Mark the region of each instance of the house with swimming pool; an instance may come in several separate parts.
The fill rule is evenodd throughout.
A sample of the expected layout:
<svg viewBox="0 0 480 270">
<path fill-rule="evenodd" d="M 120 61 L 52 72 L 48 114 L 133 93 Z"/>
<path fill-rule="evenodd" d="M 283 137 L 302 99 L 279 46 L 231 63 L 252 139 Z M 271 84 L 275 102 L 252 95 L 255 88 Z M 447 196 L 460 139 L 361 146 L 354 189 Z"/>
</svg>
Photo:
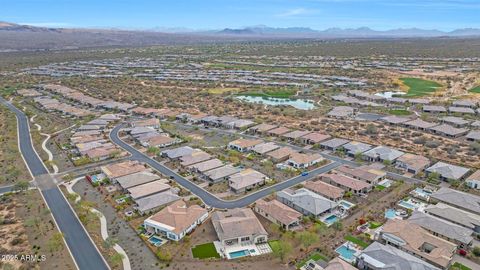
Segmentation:
<svg viewBox="0 0 480 270">
<path fill-rule="evenodd" d="M 258 255 L 271 252 L 267 242 L 268 240 L 268 234 L 254 213 L 250 208 L 237 208 L 224 211 L 217 211 L 212 214 L 211 220 L 217 235 L 218 239 L 214 244 L 217 251 L 221 256 L 229 259 L 233 259 L 245 256 L 249 256 Z"/>
<path fill-rule="evenodd" d="M 272 222 L 278 225 L 287 231 L 299 226 L 301 218 L 303 215 L 297 211 L 283 204 L 277 200 L 266 201 L 262 199 L 256 201 L 254 209 L 256 212 Z"/>
<path fill-rule="evenodd" d="M 146 219 L 143 224 L 147 232 L 152 232 L 158 235 L 174 241 L 178 241 L 191 232 L 199 225 L 207 219 L 208 215 L 208 211 L 205 209 L 197 205 L 187 206 L 183 200 L 179 200 Z"/>
</svg>

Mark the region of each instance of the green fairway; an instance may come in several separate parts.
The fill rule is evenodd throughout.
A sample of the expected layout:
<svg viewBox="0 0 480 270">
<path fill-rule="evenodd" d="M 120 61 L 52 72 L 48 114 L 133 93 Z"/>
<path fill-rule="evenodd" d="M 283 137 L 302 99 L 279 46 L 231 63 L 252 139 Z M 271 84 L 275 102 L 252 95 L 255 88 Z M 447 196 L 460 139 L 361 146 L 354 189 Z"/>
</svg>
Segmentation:
<svg viewBox="0 0 480 270">
<path fill-rule="evenodd" d="M 469 90 L 470 92 L 475 93 L 480 93 L 480 85 L 477 86 Z"/>
<path fill-rule="evenodd" d="M 427 95 L 432 93 L 442 87 L 442 85 L 436 82 L 417 78 L 400 78 L 400 79 L 404 85 L 408 87 L 408 91 L 406 95 L 403 96 L 405 97 L 417 97 Z"/>
<path fill-rule="evenodd" d="M 284 90 L 278 89 L 273 90 L 269 89 L 270 90 L 264 90 L 257 92 L 247 92 L 239 93 L 239 95 L 246 96 L 251 96 L 256 97 L 254 96 L 269 98 L 289 98 L 294 95 L 296 94 L 296 90 L 292 89 L 288 89 Z"/>
<path fill-rule="evenodd" d="M 194 258 L 204 259 L 209 258 L 220 258 L 220 256 L 217 252 L 213 243 L 208 243 L 204 244 L 198 245 L 192 248 L 192 253 Z"/>
</svg>

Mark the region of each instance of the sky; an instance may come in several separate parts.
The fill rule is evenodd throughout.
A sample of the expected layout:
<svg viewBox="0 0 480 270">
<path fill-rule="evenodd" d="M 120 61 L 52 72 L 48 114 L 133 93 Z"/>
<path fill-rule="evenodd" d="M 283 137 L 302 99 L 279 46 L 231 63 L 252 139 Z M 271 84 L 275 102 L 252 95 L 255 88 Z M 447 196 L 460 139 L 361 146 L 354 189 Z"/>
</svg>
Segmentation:
<svg viewBox="0 0 480 270">
<path fill-rule="evenodd" d="M 369 27 L 376 30 L 384 30 L 398 28 L 408 28 L 437 29 L 447 31 L 460 28 L 480 28 L 480 0 L 156 0 L 0 0 L 0 21 L 4 21 L 38 26 L 76 28 L 166 29 L 171 28 L 183 28 L 199 30 L 231 28 L 241 28 L 249 26 L 264 25 L 272 27 L 309 27 L 313 29 L 321 30 L 333 27 L 348 28 Z"/>
</svg>

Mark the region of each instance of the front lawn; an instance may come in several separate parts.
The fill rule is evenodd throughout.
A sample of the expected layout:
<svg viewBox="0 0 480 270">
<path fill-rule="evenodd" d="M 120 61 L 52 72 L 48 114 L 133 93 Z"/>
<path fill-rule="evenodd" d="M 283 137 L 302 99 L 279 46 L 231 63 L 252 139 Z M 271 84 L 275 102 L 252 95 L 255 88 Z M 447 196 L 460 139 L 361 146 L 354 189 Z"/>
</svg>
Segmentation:
<svg viewBox="0 0 480 270">
<path fill-rule="evenodd" d="M 367 243 L 362 240 L 351 235 L 346 235 L 344 239 L 358 245 L 359 246 L 363 248 L 365 248 L 369 246 L 369 243 Z"/>
<path fill-rule="evenodd" d="M 382 224 L 382 223 L 372 221 L 370 222 L 369 223 L 370 226 L 368 227 L 371 229 L 375 229 L 381 226 Z"/>
<path fill-rule="evenodd" d="M 192 248 L 192 254 L 194 258 L 202 259 L 211 258 L 220 258 L 220 256 L 217 252 L 213 243 L 208 243 L 204 244 L 198 245 Z"/>
<path fill-rule="evenodd" d="M 408 91 L 406 95 L 403 96 L 406 97 L 417 97 L 427 95 L 432 93 L 436 91 L 437 89 L 442 87 L 442 85 L 434 81 L 426 80 L 418 78 L 400 78 L 400 80 L 404 85 L 408 87 Z"/>
<path fill-rule="evenodd" d="M 469 90 L 470 92 L 475 93 L 480 93 L 480 85 L 478 86 L 477 86 Z"/>
<path fill-rule="evenodd" d="M 375 189 L 381 191 L 385 189 L 386 187 L 381 185 L 377 185 L 376 187 L 375 185 Z"/>
<path fill-rule="evenodd" d="M 272 240 L 268 242 L 269 245 L 274 253 L 277 251 L 278 251 L 279 247 L 279 241 L 277 240 Z"/>
</svg>

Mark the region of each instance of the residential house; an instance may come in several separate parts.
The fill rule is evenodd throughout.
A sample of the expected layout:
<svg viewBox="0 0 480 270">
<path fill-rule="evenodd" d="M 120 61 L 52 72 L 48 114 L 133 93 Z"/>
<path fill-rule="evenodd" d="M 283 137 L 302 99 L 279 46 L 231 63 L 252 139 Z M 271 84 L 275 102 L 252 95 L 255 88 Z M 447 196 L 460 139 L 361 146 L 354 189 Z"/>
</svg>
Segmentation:
<svg viewBox="0 0 480 270">
<path fill-rule="evenodd" d="M 147 232 L 153 232 L 158 235 L 162 236 L 174 241 L 178 241 L 191 232 L 208 218 L 208 211 L 200 206 L 196 205 L 187 206 L 183 200 L 180 200 L 168 206 L 146 219 L 143 224 Z"/>
<path fill-rule="evenodd" d="M 224 246 L 243 245 L 250 244 L 260 244 L 268 242 L 268 234 L 252 210 L 248 208 L 237 208 L 235 209 L 231 209 L 224 211 L 217 211 L 213 213 L 211 218 L 213 226 L 216 232 L 221 245 Z"/>
<path fill-rule="evenodd" d="M 374 242 L 363 250 L 357 258 L 357 268 L 361 270 L 411 270 L 439 270 L 441 269 L 417 257 L 390 245 L 385 245 L 378 242 Z"/>
<path fill-rule="evenodd" d="M 457 208 L 474 213 L 480 215 L 480 196 L 460 191 L 445 187 L 442 187 L 430 195 L 430 200 L 433 202 L 439 201 Z"/>
<path fill-rule="evenodd" d="M 181 164 L 182 166 L 186 166 L 193 165 L 193 164 L 201 162 L 206 161 L 212 158 L 213 157 L 209 154 L 201 150 L 196 149 L 196 150 L 189 155 L 185 155 L 181 157 L 180 158 Z"/>
<path fill-rule="evenodd" d="M 399 125 L 407 122 L 411 120 L 411 119 L 406 117 L 392 116 L 388 116 L 384 117 L 380 120 L 390 125 Z"/>
<path fill-rule="evenodd" d="M 446 124 L 452 125 L 458 128 L 466 127 L 466 126 L 471 122 L 463 119 L 464 118 L 451 116 L 441 117 L 442 122 Z"/>
<path fill-rule="evenodd" d="M 320 144 L 321 147 L 328 150 L 335 151 L 342 148 L 342 146 L 350 142 L 349 140 L 338 138 L 333 138 L 333 139 L 322 142 Z"/>
<path fill-rule="evenodd" d="M 348 143 L 343 145 L 342 147 L 346 152 L 347 156 L 351 157 L 355 157 L 373 148 L 373 146 L 369 144 L 359 142 L 355 141 L 352 141 Z"/>
<path fill-rule="evenodd" d="M 291 142 L 296 141 L 303 136 L 304 136 L 311 133 L 310 131 L 296 130 L 289 132 L 282 135 L 280 136 L 283 138 Z"/>
<path fill-rule="evenodd" d="M 389 219 L 380 232 L 379 239 L 386 244 L 391 245 L 404 251 L 420 258 L 431 264 L 443 269 L 448 269 L 455 253 L 456 249 L 456 245 L 446 240 L 431 234 L 429 232 L 418 225 L 407 220 L 395 219 Z"/>
<path fill-rule="evenodd" d="M 473 241 L 473 231 L 469 229 L 442 219 L 432 215 L 430 215 L 420 211 L 414 211 L 408 220 L 410 222 L 416 224 L 429 232 L 435 236 L 440 237 L 458 245 L 462 248 L 465 248 L 471 245 Z"/>
<path fill-rule="evenodd" d="M 466 135 L 466 137 L 467 141 L 478 142 L 480 142 L 480 131 L 472 131 L 470 132 Z"/>
<path fill-rule="evenodd" d="M 274 223 L 278 225 L 282 228 L 288 231 L 295 227 L 299 226 L 302 214 L 295 210 L 283 204 L 277 200 L 266 201 L 262 199 L 256 201 L 254 209 L 257 213 Z"/>
<path fill-rule="evenodd" d="M 301 142 L 304 144 L 314 145 L 331 138 L 331 136 L 330 135 L 316 132 L 312 132 L 305 135 L 300 138 Z"/>
<path fill-rule="evenodd" d="M 396 161 L 396 167 L 404 170 L 415 175 L 425 170 L 430 164 L 430 160 L 424 156 L 412 154 L 410 153 L 406 153 L 398 158 Z"/>
<path fill-rule="evenodd" d="M 132 187 L 155 181 L 160 180 L 160 176 L 157 175 L 147 171 L 143 171 L 135 173 L 116 178 L 116 182 L 125 190 Z M 163 178 L 162 182 L 165 183 L 168 181 L 164 179 Z"/>
<path fill-rule="evenodd" d="M 159 129 L 160 127 L 160 120 L 156 118 L 147 118 L 149 119 L 144 119 L 131 122 L 131 126 L 134 127 L 145 127 L 155 129 Z"/>
<path fill-rule="evenodd" d="M 432 113 L 445 113 L 447 111 L 445 107 L 441 106 L 431 105 L 424 105 L 423 108 L 423 112 Z"/>
<path fill-rule="evenodd" d="M 146 214 L 154 211 L 177 200 L 182 199 L 178 195 L 169 190 L 163 192 L 155 194 L 135 200 L 135 208 L 141 215 Z"/>
<path fill-rule="evenodd" d="M 157 135 L 148 138 L 141 142 L 144 147 L 158 147 L 160 148 L 167 147 L 180 142 L 179 139 L 174 138 L 164 135 Z"/>
<path fill-rule="evenodd" d="M 475 115 L 475 110 L 471 108 L 463 107 L 455 107 L 451 106 L 453 107 L 449 107 L 448 112 L 449 110 L 449 113 L 465 115 Z"/>
<path fill-rule="evenodd" d="M 253 147 L 259 144 L 263 143 L 263 141 L 259 139 L 238 139 L 233 141 L 228 144 L 228 148 L 239 151 L 240 152 L 247 152 L 251 150 L 252 150 Z"/>
<path fill-rule="evenodd" d="M 278 127 L 277 125 L 273 125 L 265 123 L 263 123 L 249 128 L 248 131 L 252 133 L 264 134 L 269 131 Z"/>
<path fill-rule="evenodd" d="M 310 190 L 326 198 L 335 202 L 336 202 L 340 201 L 343 197 L 345 193 L 346 192 L 342 189 L 338 187 L 334 186 L 322 181 L 306 181 L 304 185 L 305 188 Z"/>
<path fill-rule="evenodd" d="M 429 205 L 423 210 L 428 214 L 450 222 L 468 229 L 472 230 L 476 234 L 480 234 L 480 215 L 479 215 L 456 208 L 441 202 L 434 205 Z"/>
<path fill-rule="evenodd" d="M 335 171 L 352 178 L 366 182 L 372 185 L 377 185 L 378 183 L 386 178 L 386 172 L 369 166 L 351 167 L 347 165 L 343 165 L 336 168 L 335 167 Z"/>
<path fill-rule="evenodd" d="M 254 152 L 261 155 L 266 154 L 266 153 L 277 149 L 281 147 L 280 146 L 273 142 L 267 142 L 259 144 L 258 144 L 253 147 L 252 150 Z"/>
<path fill-rule="evenodd" d="M 477 103 L 471 100 L 456 100 L 453 102 L 453 106 L 460 107 L 475 108 L 477 105 Z"/>
<path fill-rule="evenodd" d="M 450 164 L 446 163 L 439 161 L 441 162 L 438 162 L 432 166 L 426 169 L 426 173 L 429 174 L 435 173 L 439 175 L 440 180 L 446 181 L 451 180 L 462 180 L 470 170 L 470 169 L 463 167 Z"/>
<path fill-rule="evenodd" d="M 321 179 L 326 182 L 341 188 L 348 192 L 351 192 L 358 195 L 363 194 L 365 194 L 372 190 L 372 185 L 366 182 L 355 179 L 347 176 L 335 174 L 323 174 L 325 175 L 321 175 Z"/>
<path fill-rule="evenodd" d="M 312 216 L 318 218 L 324 214 L 330 212 L 338 206 L 339 204 L 309 190 L 304 188 L 301 188 L 295 191 L 290 189 L 286 189 L 277 193 L 277 200 L 303 214 L 307 216 Z"/>
<path fill-rule="evenodd" d="M 225 180 L 227 180 L 229 176 L 239 172 L 241 169 L 234 167 L 231 165 L 227 165 L 220 167 L 204 172 L 203 174 L 206 179 L 212 182 L 219 182 Z"/>
<path fill-rule="evenodd" d="M 373 162 L 389 162 L 393 163 L 397 159 L 405 153 L 392 148 L 384 146 L 378 146 L 368 151 L 363 153 L 363 157 L 367 160 Z"/>
<path fill-rule="evenodd" d="M 406 127 L 418 130 L 427 131 L 431 128 L 438 125 L 438 123 L 433 123 L 422 120 L 422 119 L 419 118 L 417 119 L 403 123 Z"/>
<path fill-rule="evenodd" d="M 471 188 L 476 189 L 480 189 L 480 170 L 477 170 L 476 172 L 469 176 L 466 180 L 466 184 Z"/>
<path fill-rule="evenodd" d="M 334 107 L 327 115 L 329 117 L 341 119 L 353 117 L 355 113 L 355 109 L 353 107 L 345 106 L 336 106 L 338 107 Z"/>
<path fill-rule="evenodd" d="M 457 138 L 459 137 L 467 134 L 469 130 L 468 129 L 460 128 L 456 128 L 450 125 L 446 124 L 442 124 L 437 126 L 436 126 L 429 129 L 432 133 L 447 137 L 453 138 Z"/>
<path fill-rule="evenodd" d="M 188 168 L 192 171 L 200 173 L 203 173 L 209 170 L 210 170 L 224 166 L 224 164 L 221 160 L 217 159 L 211 159 L 205 161 L 194 164 L 188 166 Z"/>
<path fill-rule="evenodd" d="M 280 136 L 289 132 L 291 130 L 285 127 L 278 127 L 273 129 L 272 129 L 267 132 L 269 136 L 279 137 Z"/>
<path fill-rule="evenodd" d="M 128 188 L 127 192 L 132 199 L 135 200 L 155 194 L 170 190 L 171 187 L 163 181 L 161 180 L 156 180 L 158 181 L 154 181 L 143 184 Z"/>
<path fill-rule="evenodd" d="M 228 178 L 229 182 L 229 186 L 233 192 L 238 193 L 245 192 L 257 186 L 264 185 L 265 181 L 268 177 L 265 175 L 253 169 L 250 168 L 231 175 Z"/>
<path fill-rule="evenodd" d="M 304 153 L 292 153 L 287 161 L 287 164 L 292 167 L 298 169 L 305 169 L 318 163 L 324 160 L 322 156 L 320 154 L 314 153 L 316 154 Z"/>
<path fill-rule="evenodd" d="M 179 159 L 180 157 L 192 154 L 195 150 L 189 146 L 184 146 L 176 148 L 172 149 L 169 149 L 161 152 L 161 154 L 163 157 L 167 157 L 171 159 Z"/>
<path fill-rule="evenodd" d="M 102 171 L 111 181 L 116 182 L 116 179 L 123 176 L 143 171 L 147 171 L 147 170 L 143 164 L 139 162 L 135 161 L 126 161 L 122 162 L 101 166 Z"/>
<path fill-rule="evenodd" d="M 272 161 L 276 163 L 281 162 L 288 160 L 293 153 L 297 153 L 297 151 L 296 151 L 290 147 L 282 147 L 278 149 L 267 153 L 267 156 L 272 159 Z"/>
</svg>

